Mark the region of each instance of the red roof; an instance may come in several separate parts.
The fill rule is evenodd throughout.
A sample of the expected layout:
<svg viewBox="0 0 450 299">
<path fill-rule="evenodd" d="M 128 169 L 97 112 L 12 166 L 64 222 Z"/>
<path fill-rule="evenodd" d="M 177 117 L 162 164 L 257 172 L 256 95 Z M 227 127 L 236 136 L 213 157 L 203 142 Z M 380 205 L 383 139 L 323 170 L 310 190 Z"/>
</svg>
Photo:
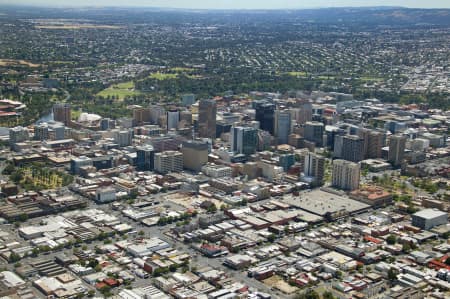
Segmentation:
<svg viewBox="0 0 450 299">
<path fill-rule="evenodd" d="M 117 286 L 119 284 L 118 281 L 112 278 L 107 278 L 103 280 L 104 282 L 105 283 L 110 286 Z"/>
<path fill-rule="evenodd" d="M 98 289 L 101 289 L 108 286 L 107 285 L 107 284 L 103 282 L 100 282 L 98 283 L 94 286 Z"/>
<path fill-rule="evenodd" d="M 364 240 L 369 241 L 367 242 L 371 242 L 377 244 L 378 244 L 382 243 L 382 240 L 366 235 L 365 237 L 364 235 Z"/>
</svg>

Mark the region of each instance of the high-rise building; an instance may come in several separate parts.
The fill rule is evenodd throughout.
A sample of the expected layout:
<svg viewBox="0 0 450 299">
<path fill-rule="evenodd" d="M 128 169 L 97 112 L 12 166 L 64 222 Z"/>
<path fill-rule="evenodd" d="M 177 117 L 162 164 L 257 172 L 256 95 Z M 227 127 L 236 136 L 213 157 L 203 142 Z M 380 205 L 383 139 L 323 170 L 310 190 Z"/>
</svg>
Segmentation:
<svg viewBox="0 0 450 299">
<path fill-rule="evenodd" d="M 291 119 L 291 112 L 288 110 L 276 110 L 275 112 L 274 129 L 274 133 L 278 144 L 287 144 L 288 142 L 289 136 L 291 133 L 292 122 Z"/>
<path fill-rule="evenodd" d="M 186 94 L 182 95 L 182 105 L 185 106 L 190 106 L 194 104 L 196 99 L 194 94 Z"/>
<path fill-rule="evenodd" d="M 150 145 L 145 145 L 147 146 L 138 147 L 137 150 L 137 160 L 136 158 L 137 164 L 137 169 L 141 171 L 152 171 L 154 168 L 154 148 Z"/>
<path fill-rule="evenodd" d="M 114 120 L 113 120 L 109 118 L 102 118 L 100 122 L 100 130 L 105 131 L 115 128 L 115 124 Z"/>
<path fill-rule="evenodd" d="M 164 136 L 156 136 L 149 138 L 149 140 L 150 144 L 154 147 L 155 151 L 155 152 L 174 151 L 178 150 L 183 141 L 180 135 L 166 135 Z"/>
<path fill-rule="evenodd" d="M 298 124 L 302 125 L 312 120 L 312 104 L 310 101 L 306 100 L 300 100 L 295 104 L 295 108 L 292 111 L 294 118 Z"/>
<path fill-rule="evenodd" d="M 375 131 L 371 131 L 369 135 L 369 139 L 368 146 L 366 153 L 366 157 L 369 158 L 381 158 L 382 156 L 382 149 L 385 143 L 385 135 L 383 132 Z"/>
<path fill-rule="evenodd" d="M 388 161 L 394 166 L 400 166 L 404 158 L 404 154 L 405 150 L 407 137 L 403 135 L 391 135 L 389 139 L 389 144 Z"/>
<path fill-rule="evenodd" d="M 357 134 L 363 141 L 363 145 L 364 159 L 376 158 L 380 158 L 382 155 L 382 148 L 384 144 L 384 140 L 385 138 L 384 133 L 377 131 L 372 130 L 365 128 L 360 128 L 357 130 Z"/>
<path fill-rule="evenodd" d="M 165 110 L 163 107 L 156 105 L 152 105 L 154 106 L 150 106 L 150 123 L 153 124 L 163 125 L 164 124 L 160 122 L 160 120 L 165 114 Z"/>
<path fill-rule="evenodd" d="M 314 185 L 319 186 L 323 184 L 324 175 L 325 169 L 325 158 L 316 154 L 311 152 L 307 152 L 304 156 L 304 163 L 303 174 L 305 179 L 309 181 Z"/>
<path fill-rule="evenodd" d="M 123 147 L 132 145 L 133 133 L 133 131 L 131 130 L 114 130 L 113 134 L 114 142 L 120 146 L 121 147 Z"/>
<path fill-rule="evenodd" d="M 29 140 L 29 133 L 28 129 L 21 126 L 19 126 L 17 127 L 11 128 L 9 131 L 9 143 L 12 145 Z"/>
<path fill-rule="evenodd" d="M 351 191 L 359 188 L 360 174 L 360 164 L 344 160 L 337 159 L 333 161 L 332 180 L 332 186 L 344 190 Z"/>
<path fill-rule="evenodd" d="M 177 110 L 169 110 L 166 115 L 167 119 L 167 130 L 176 129 L 178 129 L 178 127 L 180 119 L 180 112 Z"/>
<path fill-rule="evenodd" d="M 43 141 L 49 139 L 49 128 L 48 124 L 44 122 L 45 123 L 42 123 L 35 125 L 34 130 L 34 140 L 38 140 Z"/>
<path fill-rule="evenodd" d="M 154 157 L 154 169 L 158 172 L 164 174 L 171 172 L 181 172 L 183 169 L 183 155 L 181 152 L 173 151 L 165 151 L 167 152 L 156 153 Z"/>
<path fill-rule="evenodd" d="M 272 137 L 268 131 L 262 130 L 258 130 L 257 134 L 258 138 L 258 145 L 257 147 L 258 151 L 264 151 L 269 149 L 271 145 L 271 141 Z"/>
<path fill-rule="evenodd" d="M 64 125 L 69 126 L 71 123 L 71 108 L 70 104 L 66 103 L 58 103 L 53 106 L 53 112 L 54 120 L 60 122 L 64 123 Z"/>
<path fill-rule="evenodd" d="M 216 137 L 216 124 L 217 104 L 215 100 L 211 99 L 207 99 L 199 101 L 198 125 L 198 133 L 199 137 L 208 138 L 214 140 Z"/>
<path fill-rule="evenodd" d="M 192 113 L 189 111 L 181 111 L 180 114 L 180 121 L 179 125 L 181 128 L 185 127 L 190 128 L 192 125 L 193 118 L 192 117 Z"/>
<path fill-rule="evenodd" d="M 252 127 L 246 127 L 238 126 L 232 128 L 231 133 L 231 150 L 236 153 L 247 155 L 255 154 L 257 148 L 258 142 L 258 130 Z"/>
<path fill-rule="evenodd" d="M 355 135 L 346 135 L 348 136 L 343 136 L 342 141 L 342 148 L 341 157 L 342 159 L 354 162 L 360 162 L 364 157 L 364 140 Z"/>
<path fill-rule="evenodd" d="M 317 122 L 314 121 L 310 122 L 306 122 L 304 128 L 304 136 L 305 140 L 316 143 L 314 144 L 319 147 L 323 146 L 324 124 L 320 122 Z"/>
<path fill-rule="evenodd" d="M 286 172 L 296 163 L 295 156 L 293 153 L 287 153 L 279 156 L 279 161 L 278 165 L 283 168 L 284 171 Z"/>
<path fill-rule="evenodd" d="M 118 119 L 117 120 L 118 126 L 122 127 L 120 128 L 128 129 L 133 128 L 135 125 L 135 120 L 133 118 L 127 117 L 122 117 Z"/>
<path fill-rule="evenodd" d="M 336 136 L 344 136 L 345 134 L 345 130 L 336 126 L 328 125 L 326 127 L 325 125 L 326 144 L 326 145 L 330 150 L 334 151 L 335 142 L 336 140 Z"/>
<path fill-rule="evenodd" d="M 50 122 L 49 125 L 50 132 L 49 130 L 50 137 L 51 139 L 58 140 L 65 139 L 66 137 L 66 127 L 61 123 L 55 122 Z"/>
<path fill-rule="evenodd" d="M 133 109 L 133 118 L 135 122 L 136 125 L 140 125 L 144 124 L 151 123 L 151 108 L 149 107 L 141 107 Z"/>
<path fill-rule="evenodd" d="M 273 135 L 274 133 L 274 117 L 275 105 L 266 101 L 256 101 L 254 102 L 255 114 L 255 120 L 260 122 L 260 129 L 268 132 Z"/>
<path fill-rule="evenodd" d="M 200 141 L 185 141 L 182 145 L 181 151 L 183 155 L 183 167 L 186 169 L 198 172 L 201 170 L 202 166 L 208 162 L 209 148 L 208 143 Z"/>
<path fill-rule="evenodd" d="M 76 157 L 71 160 L 70 165 L 71 173 L 74 174 L 79 174 L 81 168 L 87 166 L 91 166 L 93 165 L 93 161 L 91 158 L 84 156 L 79 156 L 81 157 Z"/>
</svg>

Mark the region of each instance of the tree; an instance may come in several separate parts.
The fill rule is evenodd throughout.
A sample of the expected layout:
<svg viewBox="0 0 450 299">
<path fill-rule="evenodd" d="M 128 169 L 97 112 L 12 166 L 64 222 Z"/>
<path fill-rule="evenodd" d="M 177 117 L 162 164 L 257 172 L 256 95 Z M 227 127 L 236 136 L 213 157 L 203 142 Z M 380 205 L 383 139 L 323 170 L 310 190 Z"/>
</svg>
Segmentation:
<svg viewBox="0 0 450 299">
<path fill-rule="evenodd" d="M 209 213 L 215 213 L 217 211 L 217 207 L 213 202 L 212 204 L 208 206 L 207 211 Z"/>
<path fill-rule="evenodd" d="M 397 273 L 395 269 L 391 268 L 388 271 L 388 279 L 392 282 L 396 280 L 397 280 Z"/>
<path fill-rule="evenodd" d="M 276 235 L 274 234 L 270 234 L 267 238 L 270 243 L 273 243 L 275 241 L 276 237 Z"/>
<path fill-rule="evenodd" d="M 386 238 L 386 242 L 391 245 L 394 245 L 396 242 L 396 237 L 394 235 L 390 235 Z"/>
<path fill-rule="evenodd" d="M 12 163 L 8 163 L 6 167 L 4 169 L 2 173 L 2 174 L 6 175 L 10 175 L 15 171 L 15 167 Z"/>
<path fill-rule="evenodd" d="M 327 291 L 323 293 L 322 296 L 323 299 L 335 299 L 335 298 L 331 292 L 329 291 Z"/>
<path fill-rule="evenodd" d="M 402 251 L 405 253 L 409 253 L 411 250 L 411 246 L 408 242 L 404 242 L 406 243 L 403 243 L 402 247 Z"/>
<path fill-rule="evenodd" d="M 175 264 L 171 264 L 169 267 L 169 271 L 172 272 L 176 272 L 177 270 L 177 265 Z"/>
<path fill-rule="evenodd" d="M 449 257 L 445 260 L 445 264 L 450 265 L 450 257 Z"/>
<path fill-rule="evenodd" d="M 320 298 L 319 294 L 315 291 L 311 289 L 308 290 L 302 293 L 296 295 L 295 298 L 296 299 L 320 299 Z"/>
<path fill-rule="evenodd" d="M 9 257 L 9 262 L 14 263 L 18 262 L 21 258 L 20 255 L 16 254 L 17 253 L 12 252 Z"/>
</svg>

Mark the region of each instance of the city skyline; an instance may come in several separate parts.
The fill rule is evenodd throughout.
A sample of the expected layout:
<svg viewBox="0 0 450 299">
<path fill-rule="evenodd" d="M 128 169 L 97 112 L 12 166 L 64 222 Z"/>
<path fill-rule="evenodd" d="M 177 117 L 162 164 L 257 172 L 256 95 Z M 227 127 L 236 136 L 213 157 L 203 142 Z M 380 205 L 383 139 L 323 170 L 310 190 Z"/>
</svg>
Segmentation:
<svg viewBox="0 0 450 299">
<path fill-rule="evenodd" d="M 173 0 L 169 1 L 157 0 L 152 1 L 140 0 L 133 0 L 125 2 L 121 0 L 100 0 L 95 2 L 95 4 L 88 0 L 80 0 L 75 3 L 71 1 L 64 0 L 60 1 L 50 0 L 5 0 L 2 4 L 13 5 L 28 5 L 39 6 L 68 7 L 93 6 L 97 7 L 106 6 L 112 7 L 116 6 L 125 7 L 153 7 L 168 8 L 191 9 L 296 9 L 315 8 L 338 7 L 364 7 L 387 6 L 398 6 L 412 8 L 450 8 L 450 2 L 445 0 L 435 0 L 431 1 L 415 0 L 375 0 L 371 1 L 351 0 L 342 0 L 332 1 L 328 0 L 306 1 L 296 1 L 282 0 L 278 1 L 268 0 L 249 0 L 245 1 L 223 0 L 212 1 L 204 0 L 185 1 L 181 0 Z"/>
</svg>

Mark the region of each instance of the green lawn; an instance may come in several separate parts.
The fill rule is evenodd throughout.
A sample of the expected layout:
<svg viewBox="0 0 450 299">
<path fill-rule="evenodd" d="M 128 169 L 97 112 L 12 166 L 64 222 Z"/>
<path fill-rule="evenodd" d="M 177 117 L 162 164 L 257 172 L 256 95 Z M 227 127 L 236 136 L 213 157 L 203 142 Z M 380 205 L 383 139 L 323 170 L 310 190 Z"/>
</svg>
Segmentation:
<svg viewBox="0 0 450 299">
<path fill-rule="evenodd" d="M 126 82 L 115 84 L 101 91 L 96 95 L 99 96 L 106 97 L 110 96 L 110 97 L 114 96 L 121 100 L 128 96 L 132 96 L 141 94 L 141 92 L 134 89 L 134 83 L 133 81 L 130 81 Z"/>
<path fill-rule="evenodd" d="M 302 71 L 294 71 L 286 73 L 291 76 L 300 77 L 306 77 L 307 73 Z"/>
<path fill-rule="evenodd" d="M 174 79 L 178 77 L 178 74 L 168 73 L 162 73 L 159 72 L 155 73 L 151 73 L 149 77 L 153 79 L 160 80 Z"/>
<path fill-rule="evenodd" d="M 178 73 L 190 72 L 194 70 L 195 69 L 184 67 L 174 67 L 170 69 L 172 71 Z"/>
<path fill-rule="evenodd" d="M 383 81 L 383 78 L 373 77 L 364 76 L 359 78 L 361 79 L 359 80 L 365 81 L 369 81 L 378 82 Z"/>
</svg>

